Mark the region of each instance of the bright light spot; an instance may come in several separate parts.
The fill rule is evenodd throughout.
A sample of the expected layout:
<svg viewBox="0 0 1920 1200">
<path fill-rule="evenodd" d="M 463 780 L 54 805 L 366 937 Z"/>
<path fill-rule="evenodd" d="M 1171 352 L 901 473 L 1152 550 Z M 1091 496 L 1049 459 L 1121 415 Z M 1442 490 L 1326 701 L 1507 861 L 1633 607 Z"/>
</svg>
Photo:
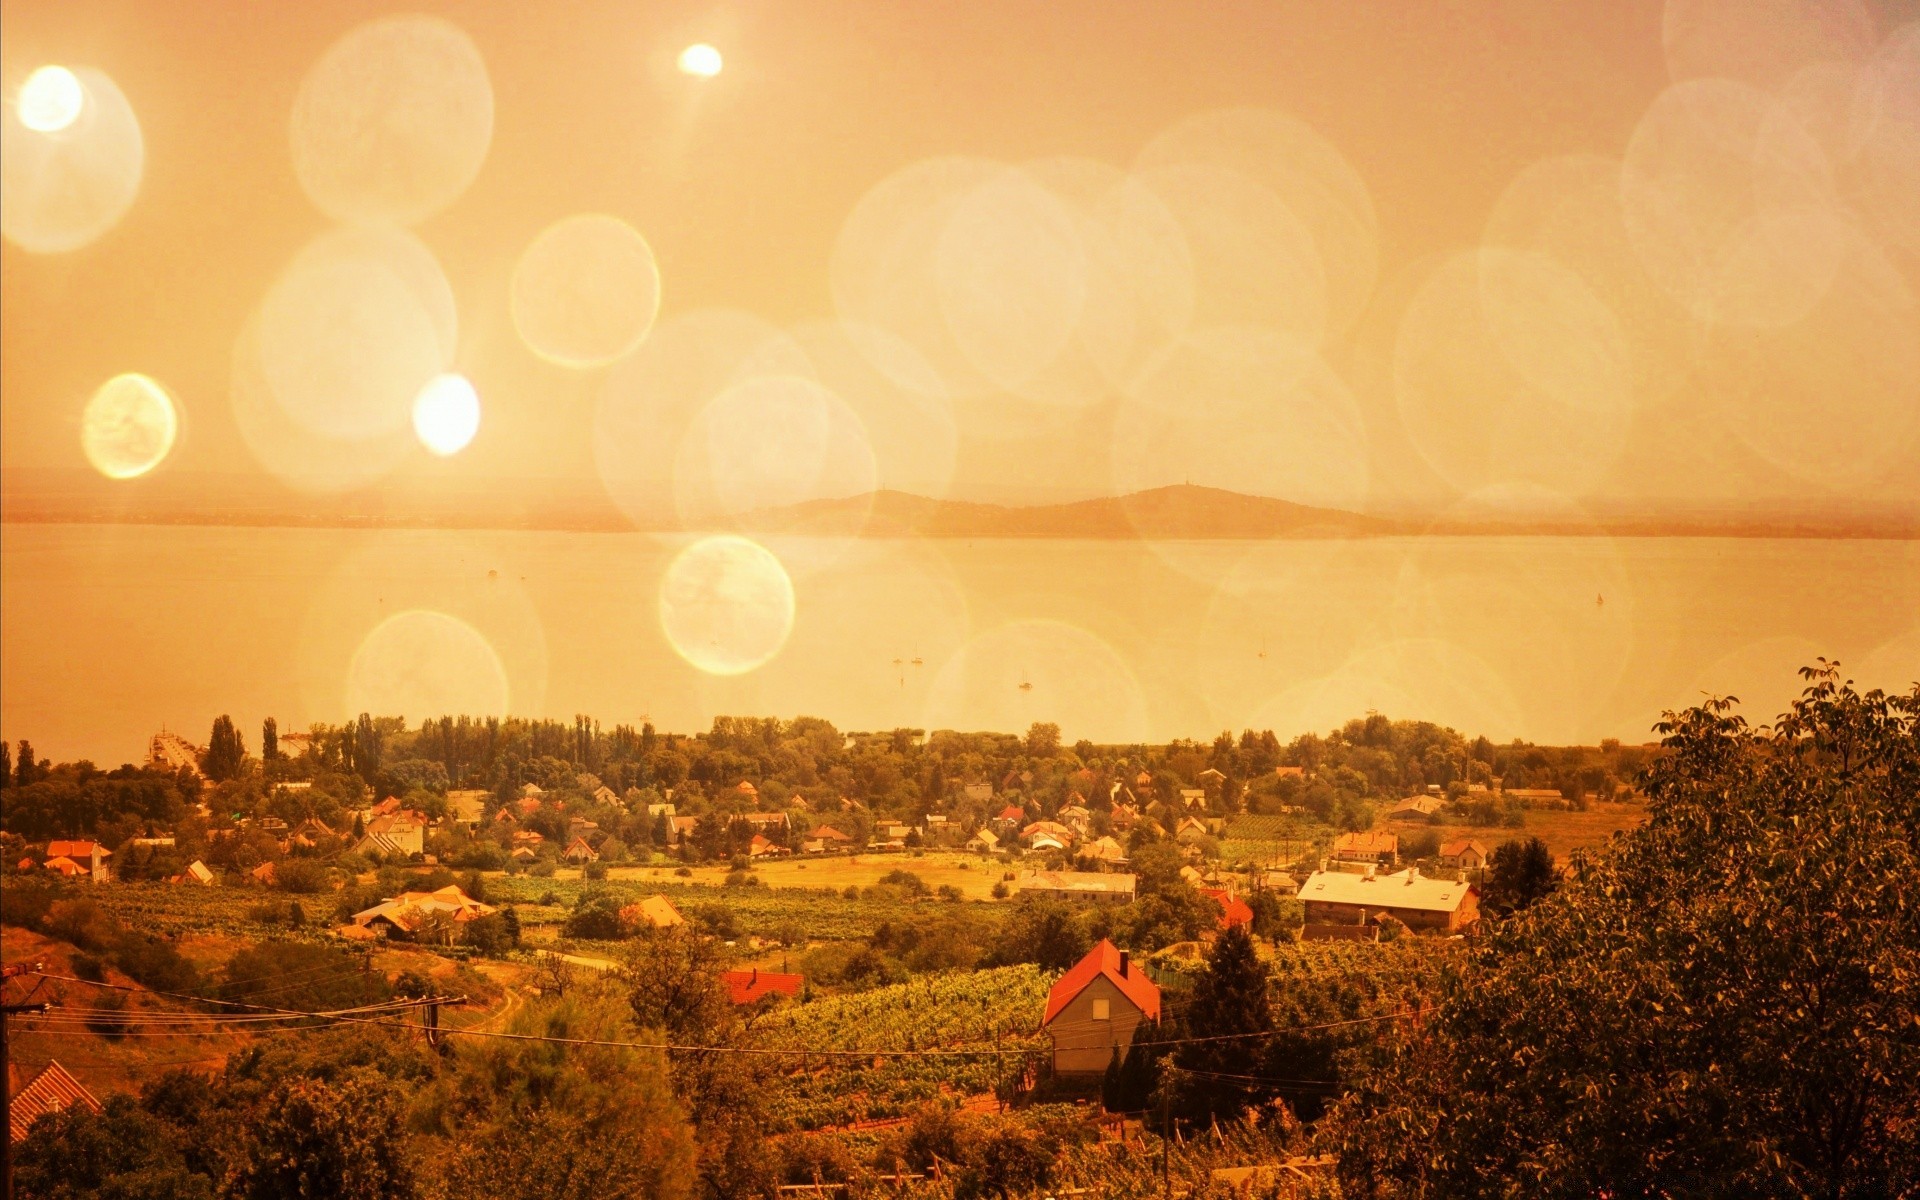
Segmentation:
<svg viewBox="0 0 1920 1200">
<path fill-rule="evenodd" d="M 144 143 L 138 120 L 126 98 L 110 78 L 96 70 L 51 67 L 35 73 L 0 123 L 0 235 L 31 254 L 67 253 L 95 241 L 119 222 L 137 196 L 144 169 Z"/>
<path fill-rule="evenodd" d="M 71 126 L 80 114 L 85 100 L 84 90 L 77 76 L 65 67 L 49 65 L 36 69 L 23 84 L 18 99 L 19 120 L 26 128 L 42 133 L 58 132 Z"/>
<path fill-rule="evenodd" d="M 459 374 L 443 374 L 432 379 L 419 393 L 413 407 L 413 427 L 420 441 L 435 455 L 446 457 L 457 453 L 468 445 L 477 432 L 481 416 L 479 399 L 471 382 Z"/>
<path fill-rule="evenodd" d="M 130 479 L 146 473 L 163 461 L 174 445 L 179 425 L 173 401 L 157 382 L 141 374 L 123 374 L 108 380 L 90 398 L 82 418 L 82 446 L 91 464 L 109 479 Z"/>
<path fill-rule="evenodd" d="M 439 612 L 415 609 L 390 616 L 369 633 L 352 656 L 346 687 L 346 710 L 419 717 L 445 713 L 505 715 L 510 687 L 504 665 L 486 638 L 465 621 Z"/>
<path fill-rule="evenodd" d="M 713 675 L 730 676 L 748 673 L 770 661 L 784 646 L 794 626 L 795 598 L 791 580 L 779 559 L 761 545 L 739 536 L 721 535 L 705 538 L 687 547 L 670 565 L 661 583 L 659 607 L 663 630 L 676 652 L 698 669 Z"/>
<path fill-rule="evenodd" d="M 687 47 L 681 54 L 678 61 L 680 70 L 689 75 L 704 78 L 716 77 L 723 69 L 723 60 L 719 51 L 709 44 L 697 43 Z"/>
<path fill-rule="evenodd" d="M 650 333 L 660 302 L 660 275 L 651 249 L 641 235 L 619 218 L 601 214 L 582 214 L 564 218 L 541 233 L 523 253 L 512 276 L 511 315 L 522 338 L 537 355 L 563 366 L 583 368 L 606 364 L 632 351 Z"/>
<path fill-rule="evenodd" d="M 467 189 L 480 170 L 491 144 L 495 102 L 485 62 L 470 38 L 454 24 L 438 17 L 396 14 L 357 25 L 330 47 L 305 76 L 295 100 L 290 126 L 292 156 L 299 183 L 317 207 L 336 220 L 366 224 L 413 224 L 447 207 Z"/>
</svg>

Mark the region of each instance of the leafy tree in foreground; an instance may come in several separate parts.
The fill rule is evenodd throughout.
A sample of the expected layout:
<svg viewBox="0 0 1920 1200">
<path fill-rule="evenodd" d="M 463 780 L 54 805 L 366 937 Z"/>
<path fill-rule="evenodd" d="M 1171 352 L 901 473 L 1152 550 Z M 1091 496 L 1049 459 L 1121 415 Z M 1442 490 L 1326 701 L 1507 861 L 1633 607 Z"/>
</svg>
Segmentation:
<svg viewBox="0 0 1920 1200">
<path fill-rule="evenodd" d="M 1486 910 L 1496 916 L 1505 916 L 1525 908 L 1551 893 L 1557 884 L 1557 872 L 1553 858 L 1545 843 L 1537 836 L 1523 840 L 1513 839 L 1501 843 L 1490 855 L 1482 903 Z"/>
<path fill-rule="evenodd" d="M 1268 994 L 1267 969 L 1259 957 L 1245 925 L 1235 925 L 1220 935 L 1213 945 L 1206 968 L 1195 982 L 1185 1015 L 1186 1035 L 1202 1040 L 1182 1044 L 1172 1057 L 1176 1070 L 1172 1078 L 1175 1107 L 1184 1118 L 1197 1122 L 1236 1119 L 1244 1109 L 1264 1099 L 1262 1085 L 1254 1081 L 1268 1041 L 1274 1025 Z"/>
<path fill-rule="evenodd" d="M 363 1074 L 335 1084 L 316 1079 L 293 1079 L 283 1084 L 270 1095 L 253 1127 L 250 1151 L 224 1183 L 222 1195 L 233 1200 L 287 1200 L 312 1197 L 345 1200 L 403 1200 L 416 1194 L 412 1173 L 404 1154 L 399 1105 L 391 1084 Z"/>
<path fill-rule="evenodd" d="M 1647 772 L 1650 819 L 1594 857 L 1576 856 L 1572 877 L 1558 893 L 1498 924 L 1446 986 L 1435 1018 L 1396 1047 L 1337 1112 L 1326 1133 L 1353 1194 L 1405 1196 L 1900 1196 L 1920 1187 L 1920 898 L 1920 687 L 1907 696 L 1860 695 L 1827 663 L 1806 670 L 1808 690 L 1773 727 L 1751 728 L 1722 700 L 1665 719 L 1664 753 Z"/>
</svg>

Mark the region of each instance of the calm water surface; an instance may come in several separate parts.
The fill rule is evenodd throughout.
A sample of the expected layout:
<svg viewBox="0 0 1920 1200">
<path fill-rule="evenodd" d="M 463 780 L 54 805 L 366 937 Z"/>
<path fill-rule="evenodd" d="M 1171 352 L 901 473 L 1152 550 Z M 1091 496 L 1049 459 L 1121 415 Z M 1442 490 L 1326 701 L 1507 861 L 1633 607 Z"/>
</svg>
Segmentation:
<svg viewBox="0 0 1920 1200">
<path fill-rule="evenodd" d="M 1161 740 L 1253 726 L 1289 736 L 1372 710 L 1435 720 L 1501 740 L 1645 740 L 1660 711 L 1712 692 L 1740 695 L 1753 715 L 1772 716 L 1789 696 L 1792 668 L 1822 654 L 1842 659 L 1861 682 L 1888 686 L 1920 677 L 1920 542 L 1737 539 L 1455 538 L 1285 542 L 885 541 L 769 543 L 795 577 L 793 634 L 767 666 L 735 678 L 704 676 L 677 655 L 661 630 L 658 582 L 683 538 L 617 534 L 6 525 L 0 542 L 0 734 L 31 739 L 40 753 L 115 763 L 141 756 L 146 736 L 164 724 L 202 740 L 214 715 L 230 712 L 256 748 L 260 718 L 273 714 L 284 729 L 344 719 L 366 695 L 389 696 L 397 709 L 481 707 L 503 692 L 511 713 L 704 729 L 716 713 L 825 716 L 846 730 L 900 727 L 1024 730 L 1034 720 L 1058 721 L 1067 740 Z M 412 609 L 444 613 L 474 629 L 486 646 L 435 645 L 398 670 L 354 658 L 381 622 Z"/>
</svg>

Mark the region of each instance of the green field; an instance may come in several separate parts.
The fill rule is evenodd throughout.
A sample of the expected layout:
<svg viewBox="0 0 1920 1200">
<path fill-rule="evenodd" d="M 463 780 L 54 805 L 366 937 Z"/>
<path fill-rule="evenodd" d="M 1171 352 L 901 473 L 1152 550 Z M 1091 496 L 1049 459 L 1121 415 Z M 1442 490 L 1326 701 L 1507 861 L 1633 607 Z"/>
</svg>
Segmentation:
<svg viewBox="0 0 1920 1200">
<path fill-rule="evenodd" d="M 1018 867 L 976 855 L 945 851 L 927 851 L 921 856 L 897 853 L 818 856 L 755 861 L 752 871 L 766 885 L 778 888 L 844 888 L 849 885 L 870 887 L 891 871 L 905 870 L 921 877 L 930 889 L 951 885 L 970 899 L 989 899 L 993 884 Z M 730 870 L 726 865 L 693 867 L 691 877 L 675 876 L 675 866 L 610 867 L 609 879 L 720 885 Z"/>
</svg>

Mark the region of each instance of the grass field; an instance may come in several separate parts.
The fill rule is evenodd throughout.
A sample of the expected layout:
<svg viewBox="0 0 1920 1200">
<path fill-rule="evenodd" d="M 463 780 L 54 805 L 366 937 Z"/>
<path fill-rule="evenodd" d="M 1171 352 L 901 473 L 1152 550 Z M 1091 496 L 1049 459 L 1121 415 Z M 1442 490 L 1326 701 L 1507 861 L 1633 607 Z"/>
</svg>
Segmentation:
<svg viewBox="0 0 1920 1200">
<path fill-rule="evenodd" d="M 1564 863 L 1573 851 L 1600 847 L 1616 832 L 1638 825 L 1647 816 L 1644 805 L 1637 802 L 1597 802 L 1584 812 L 1549 810 L 1530 810 L 1525 813 L 1525 824 L 1519 828 L 1444 823 L 1430 826 L 1420 822 L 1381 822 L 1379 828 L 1399 833 L 1403 838 L 1430 828 L 1436 830 L 1443 842 L 1463 837 L 1480 839 L 1489 849 L 1508 839 L 1538 836 L 1545 842 L 1558 861 Z"/>
<path fill-rule="evenodd" d="M 831 888 L 842 891 L 849 885 L 869 887 L 893 870 L 906 870 L 920 877 L 932 890 L 948 884 L 959 889 L 968 899 L 989 899 L 992 886 L 1014 867 L 976 855 L 944 851 L 928 851 L 922 857 L 899 853 L 787 858 L 754 863 L 753 872 L 767 886 L 777 888 Z M 674 866 L 610 867 L 608 879 L 719 886 L 730 870 L 725 864 L 691 868 L 692 876 L 676 876 Z"/>
</svg>

